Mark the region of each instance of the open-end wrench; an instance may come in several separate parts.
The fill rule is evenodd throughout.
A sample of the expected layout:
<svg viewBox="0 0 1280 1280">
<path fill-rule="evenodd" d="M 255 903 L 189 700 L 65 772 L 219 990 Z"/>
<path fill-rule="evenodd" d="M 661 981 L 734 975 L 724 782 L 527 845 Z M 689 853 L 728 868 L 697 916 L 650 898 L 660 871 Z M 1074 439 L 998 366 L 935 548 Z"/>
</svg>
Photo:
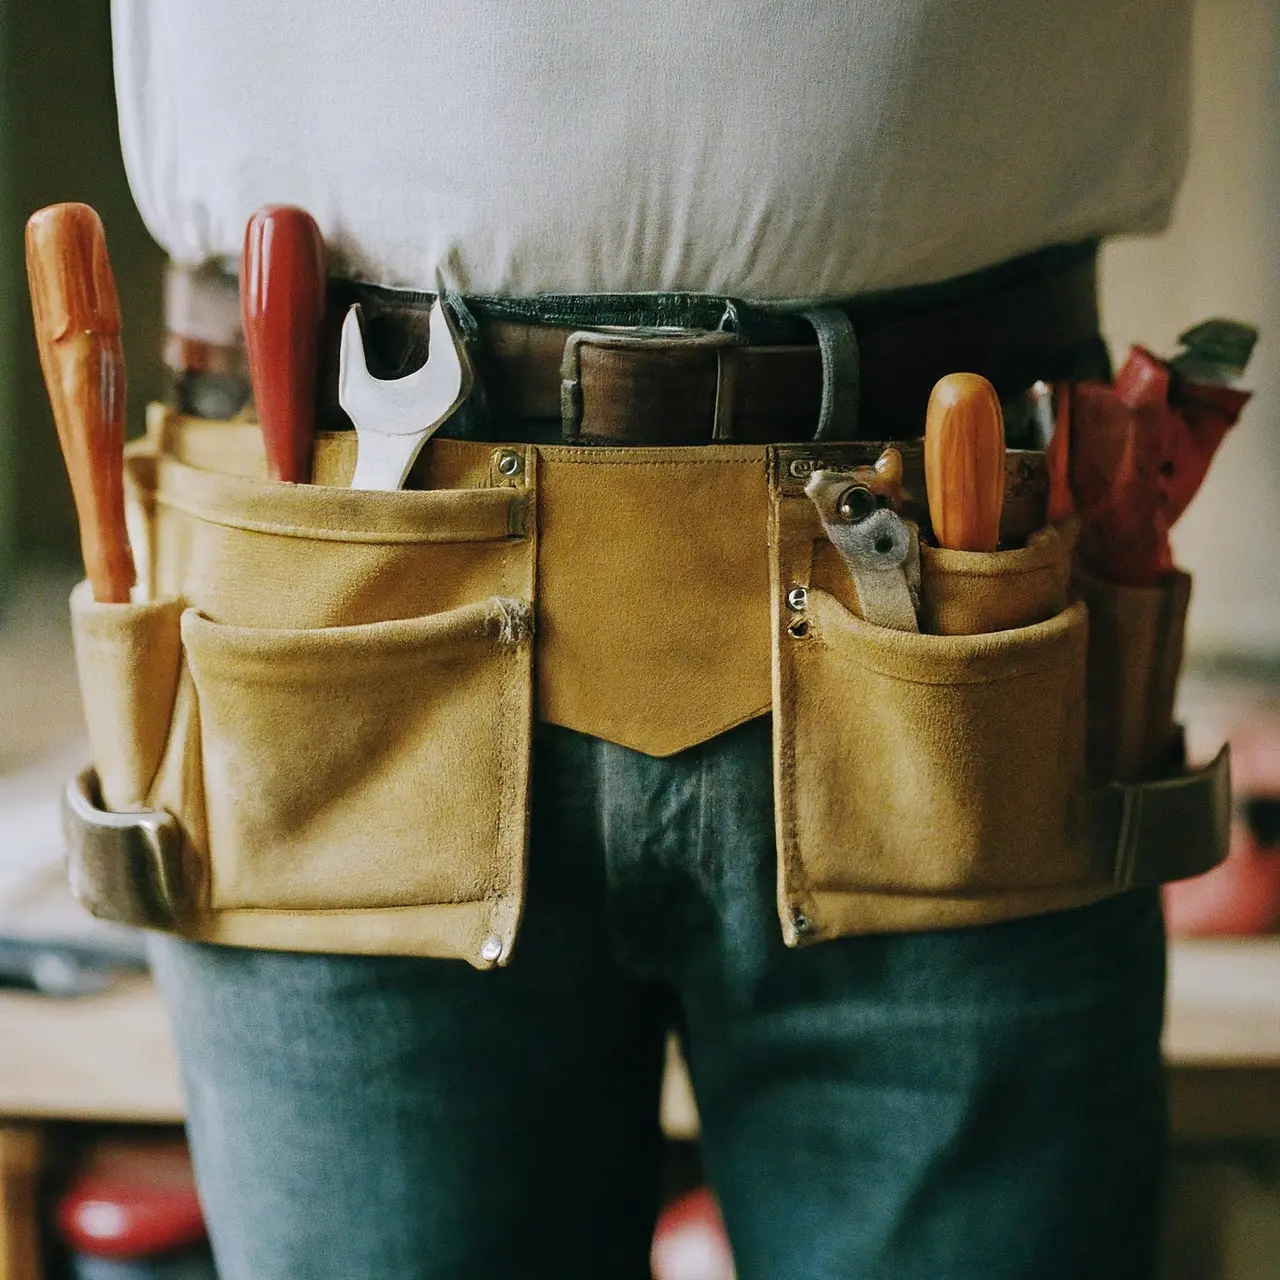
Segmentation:
<svg viewBox="0 0 1280 1280">
<path fill-rule="evenodd" d="M 473 376 L 470 361 L 443 303 L 438 297 L 430 313 L 428 363 L 407 377 L 391 380 L 376 379 L 367 368 L 358 305 L 350 307 L 341 334 L 338 399 L 357 430 L 357 462 L 351 485 L 352 489 L 399 490 L 423 445 L 470 393 Z"/>
</svg>

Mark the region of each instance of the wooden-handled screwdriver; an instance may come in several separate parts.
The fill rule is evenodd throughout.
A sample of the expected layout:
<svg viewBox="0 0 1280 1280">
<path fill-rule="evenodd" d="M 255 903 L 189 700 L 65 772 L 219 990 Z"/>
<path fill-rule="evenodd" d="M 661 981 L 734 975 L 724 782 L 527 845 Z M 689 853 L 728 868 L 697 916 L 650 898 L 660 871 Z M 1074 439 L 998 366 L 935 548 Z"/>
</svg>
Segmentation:
<svg viewBox="0 0 1280 1280">
<path fill-rule="evenodd" d="M 930 516 L 935 538 L 941 548 L 970 551 L 994 551 L 998 544 L 1006 475 L 1004 424 L 999 400 L 992 383 L 977 374 L 957 373 L 942 378 L 933 389 L 927 410 L 924 446 L 926 484 Z"/>
<path fill-rule="evenodd" d="M 325 306 L 325 256 L 323 239 L 315 220 L 301 208 L 279 205 L 260 208 L 247 223 L 240 275 L 242 319 L 251 381 L 264 440 L 268 474 L 271 479 L 304 484 L 310 480 L 314 432 L 317 379 Z"/>
<path fill-rule="evenodd" d="M 102 224 L 96 212 L 85 204 L 65 203 L 44 208 L 31 216 L 26 227 L 26 262 L 40 360 L 77 509 L 85 569 L 96 601 L 127 603 L 136 577 L 125 525 L 123 489 L 125 374 L 120 334 L 120 309 Z"/>
</svg>

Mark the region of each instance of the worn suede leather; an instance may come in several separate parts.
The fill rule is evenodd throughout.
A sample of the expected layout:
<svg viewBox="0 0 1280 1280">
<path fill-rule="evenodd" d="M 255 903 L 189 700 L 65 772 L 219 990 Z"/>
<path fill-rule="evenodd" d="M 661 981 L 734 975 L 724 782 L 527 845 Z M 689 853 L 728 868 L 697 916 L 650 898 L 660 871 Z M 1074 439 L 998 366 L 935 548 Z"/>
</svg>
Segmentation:
<svg viewBox="0 0 1280 1280">
<path fill-rule="evenodd" d="M 1077 582 L 1084 603 L 1069 603 L 1070 529 L 1040 531 L 1023 550 L 978 555 L 923 549 L 922 635 L 867 624 L 847 570 L 826 540 L 803 483 L 768 448 L 604 449 L 433 440 L 414 469 L 410 492 L 350 491 L 356 444 L 350 432 L 318 437 L 313 486 L 267 484 L 256 424 L 199 422 L 159 410 L 129 457 L 130 523 L 148 605 L 95 605 L 80 588 L 72 607 L 93 752 L 109 808 L 166 808 L 185 833 L 187 913 L 179 927 L 189 936 L 256 947 L 462 957 L 483 968 L 509 957 L 522 905 L 534 685 L 541 715 L 554 723 L 662 757 L 773 709 L 779 915 L 789 944 L 848 933 L 970 925 L 1091 902 L 1115 890 L 1078 819 L 1085 782 L 1086 648 L 1091 767 L 1098 780 L 1151 775 L 1168 744 L 1188 582 L 1175 576 L 1154 592 Z"/>
<path fill-rule="evenodd" d="M 971 635 L 1028 626 L 1047 620 L 1062 612 L 1068 604 L 1072 545 L 1070 538 L 1052 527 L 1035 532 L 1022 549 L 993 552 L 966 552 L 922 546 L 921 631 L 938 635 Z"/>
<path fill-rule="evenodd" d="M 88 582 L 81 582 L 71 595 L 71 619 L 76 662 L 91 756 L 97 765 L 102 798 L 109 808 L 120 812 L 144 808 L 168 739 L 180 671 L 179 623 L 181 602 L 111 604 L 95 602 Z"/>
<path fill-rule="evenodd" d="M 673 754 L 767 711 L 770 707 L 767 543 L 768 491 L 764 448 L 704 446 L 674 449 L 549 447 L 539 449 L 538 704 L 544 720 L 658 756 Z"/>
<path fill-rule="evenodd" d="M 510 951 L 522 903 L 532 708 L 533 488 L 537 460 L 530 454 L 514 479 L 499 473 L 491 449 L 437 447 L 420 477 L 445 487 L 388 495 L 339 487 L 354 460 L 349 440 L 321 440 L 316 450 L 334 485 L 284 486 L 264 483 L 256 425 L 200 424 L 159 412 L 129 461 L 136 529 L 142 528 L 152 612 L 168 622 L 171 659 L 138 702 L 160 704 L 150 718 L 164 724 L 142 798 L 180 818 L 198 894 L 183 928 L 194 936 L 261 946 L 461 956 L 481 966 L 504 961 Z M 115 699 L 128 702 L 162 652 L 127 634 L 115 643 L 117 664 L 138 668 L 130 682 L 114 681 Z M 128 725 L 93 744 L 99 772 L 115 775 L 137 754 Z"/>
<path fill-rule="evenodd" d="M 197 691 L 211 860 L 210 908 L 315 910 L 397 907 L 499 898 L 509 888 L 511 835 L 501 827 L 523 809 L 522 771 L 513 757 L 527 734 L 530 610 L 526 603 L 495 597 L 425 618 L 353 626 L 298 630 L 219 626 L 191 608 L 182 617 L 183 645 Z"/>
<path fill-rule="evenodd" d="M 612 448 L 538 447 L 537 703 L 539 718 L 658 756 L 673 754 L 769 710 L 768 565 L 761 551 L 767 540 L 768 495 L 764 447 Z M 252 522 L 288 520 L 286 504 L 308 504 L 308 490 L 263 486 L 246 497 L 243 487 L 208 472 L 260 477 L 265 466 L 258 429 L 157 414 L 152 428 L 165 457 L 159 465 L 165 505 L 214 515 L 229 498 Z M 492 446 L 436 439 L 420 458 L 409 483 L 437 491 L 432 499 L 448 512 L 450 540 L 467 520 L 476 538 L 501 539 L 506 528 L 508 502 L 492 459 L 501 451 Z M 317 441 L 314 473 L 317 484 L 346 487 L 355 468 L 355 438 L 348 432 L 322 434 Z M 414 538 L 424 536 L 423 524 L 407 507 L 425 495 L 369 495 L 368 519 L 390 539 L 410 520 Z M 443 555 L 445 575 L 464 579 L 453 603 L 465 601 L 472 582 L 463 564 L 469 552 L 451 540 Z M 298 585 L 303 588 L 320 565 L 298 561 Z M 490 484 L 487 507 L 476 493 L 443 492 Z M 406 601 L 391 616 L 411 616 Z M 245 513 L 246 500 L 260 505 Z"/>
<path fill-rule="evenodd" d="M 1179 764 L 1170 758 L 1178 734 L 1173 720 L 1177 685 L 1182 664 L 1185 625 L 1191 590 L 1191 577 L 1177 570 L 1165 574 L 1155 587 L 1123 586 L 1099 581 L 1079 571 L 1075 589 L 1090 611 L 1090 639 L 1088 657 L 1088 773 L 1095 782 L 1136 782 L 1154 780 Z"/>
<path fill-rule="evenodd" d="M 1072 806 L 1083 781 L 1086 610 L 1066 603 L 1070 539 L 1048 529 L 1022 551 L 975 554 L 922 551 L 926 617 L 936 628 L 977 634 L 918 635 L 872 626 L 856 614 L 857 602 L 824 541 L 817 539 L 811 507 L 783 482 L 775 485 L 771 527 L 774 617 L 774 756 L 780 916 L 789 941 L 801 942 L 853 932 L 977 923 L 1096 900 L 1108 891 L 1096 879 L 1089 852 L 1072 834 Z M 802 611 L 788 604 L 789 592 L 798 585 L 809 591 Z"/>
<path fill-rule="evenodd" d="M 1036 626 L 978 636 L 938 637 L 888 631 L 859 620 L 825 592 L 810 592 L 809 632 L 799 639 L 783 629 L 779 637 L 778 788 L 779 828 L 790 874 L 786 897 L 793 914 L 797 904 L 815 932 L 824 926 L 823 897 L 873 894 L 887 915 L 895 898 L 924 894 L 993 895 L 988 907 L 1009 891 L 1077 886 L 1091 874 L 1088 855 L 1066 841 L 1067 814 L 1082 780 L 1085 611 L 1079 604 Z"/>
</svg>

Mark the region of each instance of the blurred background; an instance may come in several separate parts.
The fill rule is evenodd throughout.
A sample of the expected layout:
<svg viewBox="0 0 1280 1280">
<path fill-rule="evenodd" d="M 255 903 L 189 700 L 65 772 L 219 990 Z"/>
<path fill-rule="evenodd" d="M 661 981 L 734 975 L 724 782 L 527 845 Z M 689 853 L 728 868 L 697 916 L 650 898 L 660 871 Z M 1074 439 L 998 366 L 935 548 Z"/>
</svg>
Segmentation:
<svg viewBox="0 0 1280 1280">
<path fill-rule="evenodd" d="M 1133 341 L 1164 355 L 1176 350 L 1176 335 L 1186 326 L 1216 314 L 1251 321 L 1262 335 L 1244 383 L 1257 392 L 1237 430 L 1229 435 L 1197 499 L 1174 533 L 1179 560 L 1197 578 L 1189 628 L 1190 648 L 1197 661 L 1272 671 L 1280 654 L 1280 431 L 1276 428 L 1280 410 L 1280 7 L 1272 0 L 1199 0 L 1196 9 L 1191 162 L 1171 227 L 1160 237 L 1112 241 L 1103 252 L 1103 325 L 1117 360 Z"/>
<path fill-rule="evenodd" d="M 22 226 L 32 210 L 55 201 L 84 200 L 99 209 L 106 227 L 124 312 L 130 424 L 140 431 L 145 403 L 161 394 L 161 256 L 138 219 L 123 177 L 113 104 L 107 5 L 101 0 L 0 0 L 0 727 L 0 939 L 34 919 L 53 929 L 62 918 L 29 891 L 31 867 L 57 867 L 56 788 L 79 758 L 81 733 L 65 623 L 65 592 L 77 574 L 78 548 L 73 508 L 35 353 L 22 259 Z M 1250 321 L 1263 333 L 1245 382 L 1257 395 L 1221 450 L 1204 488 L 1175 533 L 1179 560 L 1195 577 L 1183 710 L 1198 750 L 1232 738 L 1244 797 L 1266 806 L 1280 799 L 1280 346 L 1280 5 L 1274 0 L 1198 0 L 1195 24 L 1194 117 L 1190 168 L 1172 227 L 1159 238 L 1110 242 L 1103 255 L 1103 324 L 1117 362 L 1133 341 L 1170 355 L 1183 328 L 1214 315 Z M 1169 1054 L 1177 1147 L 1172 1165 L 1165 1280 L 1258 1280 L 1280 1277 L 1280 937 L 1211 937 L 1174 943 Z M 52 1229 L 52 1205 L 75 1194 L 74 1152 L 93 1147 L 105 1121 L 162 1123 L 182 1114 L 163 1022 L 140 972 L 72 1018 L 35 998 L 0 993 L 0 1280 L 25 1280 L 68 1263 L 76 1231 Z M 660 1280 L 724 1280 L 714 1242 L 714 1207 L 696 1198 L 671 1212 L 670 1239 L 691 1241 L 684 1255 L 673 1245 L 658 1259 Z M 676 1075 L 666 1100 L 673 1196 L 697 1185 L 696 1114 Z M 1238 836 L 1247 861 L 1280 894 L 1279 833 L 1240 823 Z M 46 1263 L 35 1258 L 14 1206 L 33 1206 Z"/>
<path fill-rule="evenodd" d="M 18 568 L 75 565 L 78 542 L 69 486 L 57 446 L 34 345 L 22 253 L 24 220 L 36 209 L 61 200 L 82 200 L 97 208 L 106 228 L 125 321 L 124 347 L 128 364 L 129 422 L 140 430 L 144 406 L 160 391 L 162 324 L 160 297 L 163 255 L 150 239 L 134 207 L 124 176 L 114 112 L 108 5 L 98 0 L 43 0 L 39 5 L 5 1 L 0 7 L 0 320 L 0 579 L 11 587 Z"/>
</svg>

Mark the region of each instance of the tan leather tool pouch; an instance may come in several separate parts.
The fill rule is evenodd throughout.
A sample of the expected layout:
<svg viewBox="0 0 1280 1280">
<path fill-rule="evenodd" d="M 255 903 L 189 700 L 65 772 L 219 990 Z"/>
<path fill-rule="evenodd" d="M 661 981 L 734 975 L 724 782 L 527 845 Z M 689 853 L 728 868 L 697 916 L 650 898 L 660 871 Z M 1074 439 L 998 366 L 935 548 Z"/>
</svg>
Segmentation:
<svg viewBox="0 0 1280 1280">
<path fill-rule="evenodd" d="M 1024 550 L 986 555 L 922 549 L 922 612 L 926 624 L 952 634 L 907 633 L 873 625 L 859 616 L 856 592 L 825 539 L 799 483 L 781 464 L 774 466 L 772 537 L 776 820 L 780 854 L 779 904 L 784 930 L 793 943 L 844 933 L 975 923 L 1089 900 L 1102 894 L 1090 884 L 1090 851 L 1070 837 L 1072 808 L 1084 775 L 1086 610 L 1067 598 L 1071 543 L 1052 529 L 1034 536 Z"/>
<path fill-rule="evenodd" d="M 1186 601 L 1186 580 L 1176 576 L 1150 594 L 1072 580 L 1075 528 L 1041 529 L 1015 551 L 964 553 L 921 546 L 920 634 L 874 625 L 863 617 L 851 576 L 829 542 L 784 449 L 771 465 L 775 808 L 779 851 L 778 903 L 784 934 L 792 945 L 848 933 L 975 924 L 1084 904 L 1133 885 L 1152 884 L 1205 870 L 1225 856 L 1229 810 L 1227 753 L 1202 770 L 1183 771 L 1171 754 L 1173 702 Z"/>
<path fill-rule="evenodd" d="M 1070 806 L 1079 788 L 1083 750 L 1084 609 L 1077 605 L 1047 623 L 983 637 L 934 637 L 872 627 L 816 588 L 810 592 L 808 632 L 798 639 L 783 625 L 791 653 L 780 652 L 776 769 L 780 842 L 786 854 L 786 902 L 794 922 L 798 911 L 812 929 L 860 930 L 920 926 L 1022 913 L 1033 892 L 1077 889 L 1089 876 L 1089 855 L 1064 839 Z"/>
<path fill-rule="evenodd" d="M 256 425 L 204 424 L 161 413 L 130 461 L 133 534 L 153 604 L 94 606 L 78 588 L 73 613 L 92 747 L 105 806 L 165 810 L 179 820 L 185 848 L 184 900 L 175 903 L 173 926 L 192 936 L 264 947 L 459 956 L 483 967 L 506 961 L 514 938 L 523 894 L 531 733 L 536 457 L 515 447 L 501 469 L 493 448 L 438 443 L 416 478 L 421 490 L 377 494 L 340 487 L 354 464 L 351 439 L 319 440 L 316 468 L 335 484 L 287 486 L 263 482 Z"/>
<path fill-rule="evenodd" d="M 1084 777 L 1084 676 L 1088 628 L 1083 605 L 1068 603 L 1071 540 L 1046 529 L 1021 550 L 980 555 L 922 548 L 922 612 L 925 624 L 952 634 L 915 634 L 872 625 L 861 617 L 848 574 L 825 540 L 809 500 L 780 457 L 773 469 L 772 548 L 773 580 L 774 774 L 780 869 L 778 903 L 788 941 L 797 942 L 844 933 L 975 923 L 1097 899 L 1088 848 L 1070 839 L 1072 808 Z"/>
<path fill-rule="evenodd" d="M 457 957 L 486 968 L 510 957 L 523 904 L 533 715 L 658 756 L 676 753 L 772 708 L 779 914 L 789 944 L 856 933 L 975 924 L 1083 904 L 1124 888 L 1203 871 L 1225 853 L 1230 800 L 1226 754 L 1200 772 L 1168 772 L 1187 583 L 1177 574 L 1149 593 L 1072 579 L 1073 530 L 1011 528 L 1016 551 L 976 554 L 920 548 L 920 634 L 873 625 L 805 487 L 814 469 L 838 474 L 876 462 L 878 444 L 611 449 L 431 441 L 402 493 L 351 491 L 356 440 L 347 432 L 317 438 L 314 485 L 267 484 L 257 424 L 203 422 L 159 410 L 128 458 L 129 515 L 142 604 L 97 605 L 78 587 L 71 610 L 94 766 L 68 789 L 65 810 L 73 885 L 96 913 L 214 941 L 282 949 Z M 923 481 L 919 446 L 902 445 L 905 502 L 918 503 Z"/>
</svg>

